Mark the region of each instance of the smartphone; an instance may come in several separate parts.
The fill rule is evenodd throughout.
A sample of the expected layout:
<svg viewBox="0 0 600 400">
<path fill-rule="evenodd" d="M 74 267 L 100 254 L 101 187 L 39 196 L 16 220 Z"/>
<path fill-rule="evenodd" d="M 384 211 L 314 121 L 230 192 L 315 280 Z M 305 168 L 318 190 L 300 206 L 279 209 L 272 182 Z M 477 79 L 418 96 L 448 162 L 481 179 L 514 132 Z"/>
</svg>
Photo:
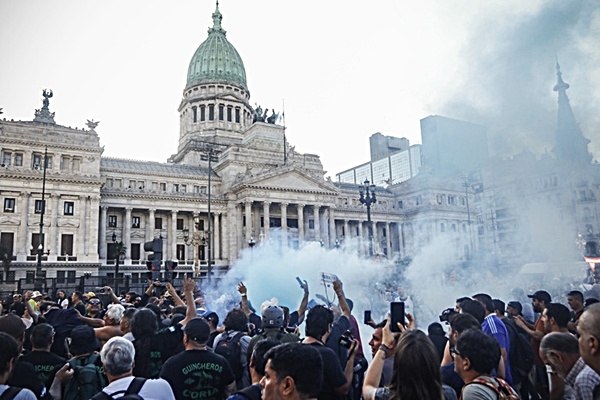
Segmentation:
<svg viewBox="0 0 600 400">
<path fill-rule="evenodd" d="M 400 332 L 400 329 L 398 327 L 398 323 L 405 327 L 405 306 L 404 302 L 392 302 L 390 304 L 391 324 L 390 328 L 392 332 Z"/>
<path fill-rule="evenodd" d="M 371 319 L 371 310 L 365 310 L 364 313 L 364 318 L 363 322 L 364 324 L 368 324 Z"/>
</svg>

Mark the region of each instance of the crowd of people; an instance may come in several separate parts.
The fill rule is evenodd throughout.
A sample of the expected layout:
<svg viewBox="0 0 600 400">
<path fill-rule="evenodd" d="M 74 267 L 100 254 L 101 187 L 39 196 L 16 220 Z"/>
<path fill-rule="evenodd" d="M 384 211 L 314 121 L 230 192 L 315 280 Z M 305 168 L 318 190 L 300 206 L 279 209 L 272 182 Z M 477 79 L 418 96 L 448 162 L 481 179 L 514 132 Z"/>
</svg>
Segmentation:
<svg viewBox="0 0 600 400">
<path fill-rule="evenodd" d="M 63 399 L 67 400 L 110 399 L 298 399 L 465 399 L 600 399 L 600 306 L 595 299 L 575 290 L 566 293 L 567 304 L 552 301 L 550 293 L 540 289 L 526 297 L 501 300 L 484 293 L 458 298 L 454 307 L 444 310 L 439 320 L 422 329 L 409 311 L 404 322 L 392 325 L 392 317 L 376 322 L 365 312 L 362 329 L 353 313 L 353 301 L 347 298 L 341 280 L 332 281 L 336 301 L 319 304 L 311 300 L 308 284 L 301 281 L 303 295 L 297 307 L 288 308 L 279 304 L 277 298 L 265 299 L 256 311 L 248 300 L 248 290 L 242 282 L 238 283 L 239 302 L 221 316 L 206 302 L 193 279 L 186 279 L 179 290 L 168 283 L 150 282 L 143 295 L 131 292 L 118 295 L 109 287 L 98 288 L 98 293 L 58 292 L 52 295 L 33 291 L 15 294 L 3 304 L 0 320 L 0 399 Z M 368 343 L 370 355 L 364 353 L 361 331 L 371 333 Z"/>
</svg>

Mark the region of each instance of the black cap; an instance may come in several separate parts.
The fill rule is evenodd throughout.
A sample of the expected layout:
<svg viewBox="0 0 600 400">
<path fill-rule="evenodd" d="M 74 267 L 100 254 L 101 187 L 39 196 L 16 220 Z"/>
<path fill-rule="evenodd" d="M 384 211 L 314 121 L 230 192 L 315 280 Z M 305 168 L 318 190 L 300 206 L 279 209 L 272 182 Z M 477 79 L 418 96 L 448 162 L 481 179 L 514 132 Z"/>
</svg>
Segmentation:
<svg viewBox="0 0 600 400">
<path fill-rule="evenodd" d="M 210 329 L 208 323 L 202 318 L 197 318 L 192 319 L 188 321 L 184 328 L 184 332 L 188 338 L 194 341 L 201 343 L 207 343 L 210 333 Z"/>
<path fill-rule="evenodd" d="M 94 329 L 87 325 L 81 325 L 72 329 L 70 336 L 71 342 L 69 345 L 69 350 L 72 355 L 80 355 L 94 352 L 100 348 L 100 341 L 96 338 Z"/>
<path fill-rule="evenodd" d="M 542 301 L 544 301 L 546 305 L 547 304 L 551 302 L 551 298 L 550 294 L 546 291 L 542 290 L 537 290 L 534 294 L 530 295 L 528 295 L 529 298 L 536 299 Z"/>
<path fill-rule="evenodd" d="M 518 311 L 519 314 L 523 313 L 522 312 L 522 306 L 520 302 L 516 301 L 509 301 L 507 305 L 507 307 L 509 307 L 513 308 Z"/>
</svg>

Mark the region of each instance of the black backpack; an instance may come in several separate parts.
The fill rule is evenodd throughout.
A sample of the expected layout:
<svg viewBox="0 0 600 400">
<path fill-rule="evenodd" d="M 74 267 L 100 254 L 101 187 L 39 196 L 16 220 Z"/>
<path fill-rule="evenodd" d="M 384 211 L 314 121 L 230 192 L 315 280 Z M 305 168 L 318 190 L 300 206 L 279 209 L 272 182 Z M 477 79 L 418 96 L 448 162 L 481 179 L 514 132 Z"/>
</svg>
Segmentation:
<svg viewBox="0 0 600 400">
<path fill-rule="evenodd" d="M 239 332 L 232 336 L 229 334 L 222 340 L 220 340 L 214 350 L 214 352 L 226 358 L 229 363 L 237 381 L 241 380 L 243 375 L 243 368 L 241 360 L 241 346 L 240 339 L 245 335 L 243 332 Z"/>
<path fill-rule="evenodd" d="M 114 395 L 124 393 L 123 397 L 119 397 L 119 399 L 124 400 L 143 400 L 139 393 L 146 381 L 146 378 L 135 377 L 132 381 L 126 390 L 117 391 L 110 394 L 108 394 L 103 391 L 93 396 L 90 400 L 110 400 L 114 399 Z"/>
<path fill-rule="evenodd" d="M 534 354 L 530 342 L 522 335 L 518 331 L 514 325 L 510 323 L 506 323 L 507 330 L 509 331 L 510 345 L 509 357 L 512 376 L 523 378 L 527 376 L 533 365 Z"/>
<path fill-rule="evenodd" d="M 20 392 L 22 388 L 10 386 L 0 395 L 0 400 L 11 400 L 15 398 Z"/>
</svg>

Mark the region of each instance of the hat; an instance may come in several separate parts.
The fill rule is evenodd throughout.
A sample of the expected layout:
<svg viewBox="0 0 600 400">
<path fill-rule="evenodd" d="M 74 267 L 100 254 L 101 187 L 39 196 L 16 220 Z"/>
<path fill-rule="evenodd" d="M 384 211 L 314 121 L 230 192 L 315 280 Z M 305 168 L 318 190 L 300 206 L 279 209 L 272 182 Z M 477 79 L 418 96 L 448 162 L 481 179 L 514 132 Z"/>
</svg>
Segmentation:
<svg viewBox="0 0 600 400">
<path fill-rule="evenodd" d="M 550 294 L 546 291 L 542 290 L 537 290 L 534 294 L 530 295 L 527 295 L 527 297 L 538 300 L 543 301 L 547 304 L 551 302 L 551 298 Z"/>
<path fill-rule="evenodd" d="M 15 297 L 19 297 L 23 296 L 19 293 L 15 293 L 14 295 L 13 293 L 13 298 Z"/>
<path fill-rule="evenodd" d="M 214 311 L 210 310 L 206 310 L 198 309 L 197 312 L 197 316 L 205 319 L 211 321 L 218 323 L 219 317 L 218 319 L 218 314 Z"/>
<path fill-rule="evenodd" d="M 42 297 L 44 296 L 38 291 L 34 291 L 32 294 L 31 298 L 35 298 Z"/>
<path fill-rule="evenodd" d="M 87 296 L 88 298 L 95 297 L 96 297 L 96 294 L 95 293 L 90 291 L 89 293 L 84 293 L 83 296 Z"/>
<path fill-rule="evenodd" d="M 279 328 L 283 327 L 283 315 L 284 317 L 283 309 L 277 306 L 271 305 L 267 307 L 262 311 L 262 328 Z"/>
<path fill-rule="evenodd" d="M 522 312 L 522 306 L 520 302 L 516 301 L 509 301 L 507 305 L 507 307 L 511 307 L 516 310 L 517 310 L 520 315 Z"/>
<path fill-rule="evenodd" d="M 100 348 L 100 343 L 96 337 L 95 332 L 93 328 L 87 325 L 81 325 L 72 329 L 70 336 L 71 342 L 69 345 L 69 350 L 72 355 L 79 355 L 94 352 Z"/>
<path fill-rule="evenodd" d="M 188 321 L 184 328 L 184 332 L 188 338 L 194 341 L 201 343 L 207 343 L 210 333 L 210 329 L 208 323 L 202 318 L 197 318 L 192 319 Z"/>
</svg>

